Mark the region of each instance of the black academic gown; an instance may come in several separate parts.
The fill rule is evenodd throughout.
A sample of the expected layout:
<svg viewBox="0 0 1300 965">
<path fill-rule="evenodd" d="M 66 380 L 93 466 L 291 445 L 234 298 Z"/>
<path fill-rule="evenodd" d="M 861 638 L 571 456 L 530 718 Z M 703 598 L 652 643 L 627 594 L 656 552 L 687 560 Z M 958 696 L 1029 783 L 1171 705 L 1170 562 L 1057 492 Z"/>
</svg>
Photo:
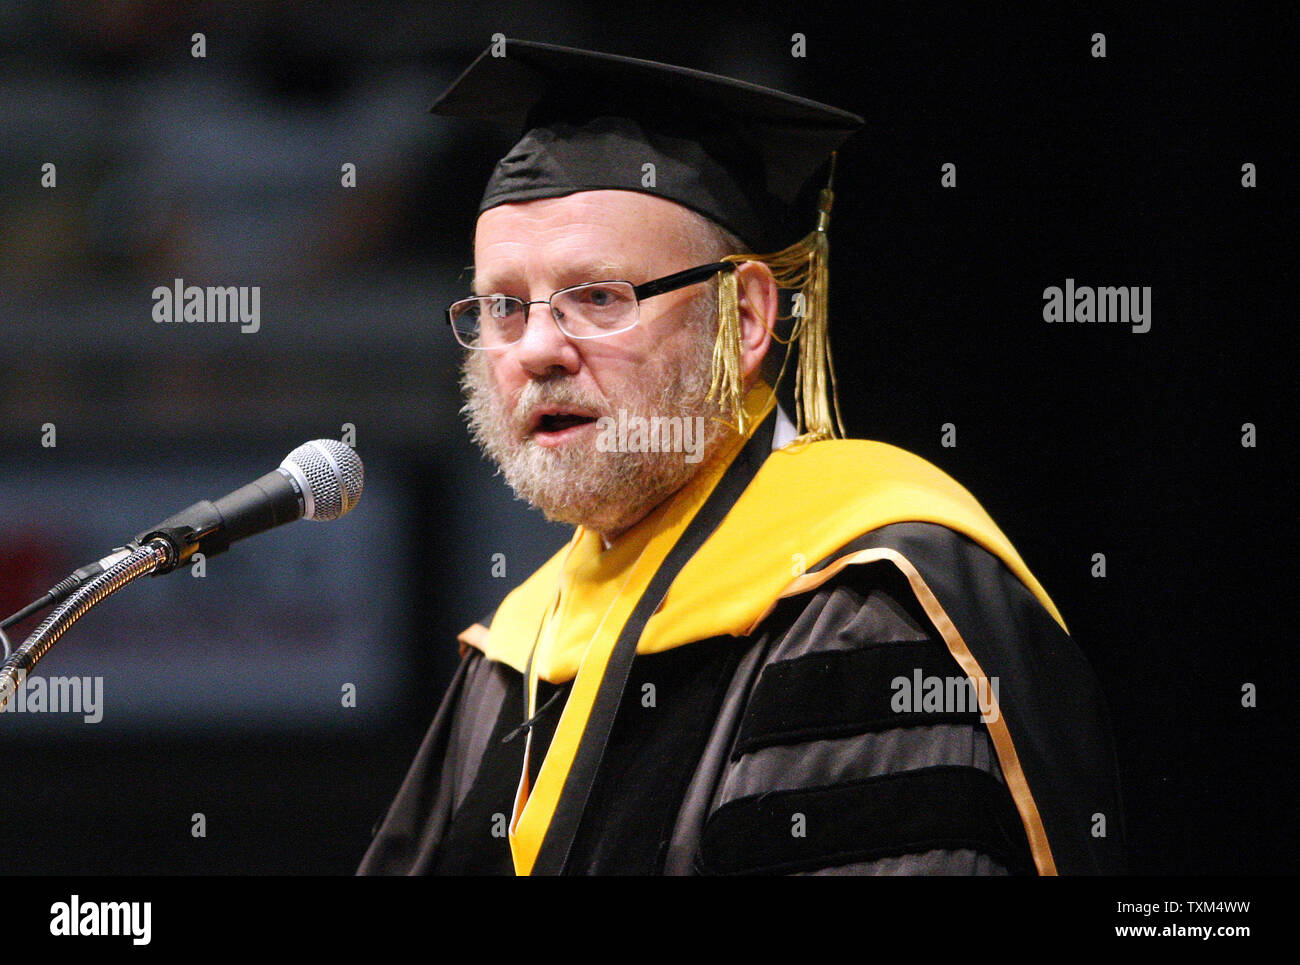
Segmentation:
<svg viewBox="0 0 1300 965">
<path fill-rule="evenodd" d="M 625 629 L 630 649 L 621 673 L 612 660 L 602 690 L 607 737 L 578 755 L 533 872 L 576 874 L 1115 874 L 1123 871 L 1123 823 L 1112 743 L 1094 676 L 1073 640 L 1002 561 L 962 534 L 934 523 L 903 521 L 860 534 L 809 572 L 855 551 L 886 548 L 906 559 L 933 597 L 887 559 L 843 567 L 808 593 L 779 600 L 752 635 L 721 636 L 654 654 L 632 655 L 639 630 L 635 614 Z M 514 871 L 506 831 L 524 759 L 524 676 L 469 647 L 415 760 L 360 866 L 359 874 L 510 874 Z M 951 644 L 954 627 L 989 679 L 998 679 L 1001 727 L 983 722 L 977 707 L 897 705 L 898 681 L 961 677 Z M 770 417 L 733 463 L 677 549 L 688 558 L 751 478 L 772 445 Z M 571 686 L 541 682 L 532 726 L 534 779 Z"/>
</svg>

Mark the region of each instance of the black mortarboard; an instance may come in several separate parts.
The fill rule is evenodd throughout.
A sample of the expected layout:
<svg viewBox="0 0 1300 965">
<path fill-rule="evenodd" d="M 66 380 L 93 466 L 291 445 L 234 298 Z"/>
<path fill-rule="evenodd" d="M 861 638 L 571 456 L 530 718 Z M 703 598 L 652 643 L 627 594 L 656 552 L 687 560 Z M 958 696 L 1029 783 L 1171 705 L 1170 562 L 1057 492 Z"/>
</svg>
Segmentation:
<svg viewBox="0 0 1300 965">
<path fill-rule="evenodd" d="M 691 208 L 727 228 L 755 251 L 772 251 L 811 231 L 816 221 L 816 189 L 824 186 L 817 178 L 834 150 L 864 122 L 860 117 L 832 107 L 737 80 L 660 63 L 539 43 L 505 40 L 503 56 L 494 56 L 495 45 L 480 55 L 431 107 L 434 114 L 502 122 L 523 130 L 523 137 L 498 164 L 489 181 L 479 211 L 504 203 L 560 196 L 586 190 L 622 189 L 654 194 Z"/>
</svg>

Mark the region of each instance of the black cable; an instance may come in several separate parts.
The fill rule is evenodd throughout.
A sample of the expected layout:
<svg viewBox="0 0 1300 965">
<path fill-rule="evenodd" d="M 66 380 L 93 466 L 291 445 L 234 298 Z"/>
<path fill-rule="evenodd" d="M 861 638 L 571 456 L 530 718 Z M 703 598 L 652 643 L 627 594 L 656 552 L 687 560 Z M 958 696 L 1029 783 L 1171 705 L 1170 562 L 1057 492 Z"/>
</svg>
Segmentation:
<svg viewBox="0 0 1300 965">
<path fill-rule="evenodd" d="M 56 586 L 37 600 L 24 607 L 9 617 L 0 622 L 0 629 L 8 628 L 29 616 L 57 602 L 55 595 Z M 60 586 L 69 581 L 65 580 Z M 70 589 L 79 584 L 75 583 Z"/>
<path fill-rule="evenodd" d="M 61 602 L 85 582 L 103 573 L 106 569 L 129 553 L 127 548 L 119 548 L 105 558 L 80 568 L 58 583 L 35 601 L 0 622 L 0 630 L 7 628 L 43 609 Z"/>
</svg>

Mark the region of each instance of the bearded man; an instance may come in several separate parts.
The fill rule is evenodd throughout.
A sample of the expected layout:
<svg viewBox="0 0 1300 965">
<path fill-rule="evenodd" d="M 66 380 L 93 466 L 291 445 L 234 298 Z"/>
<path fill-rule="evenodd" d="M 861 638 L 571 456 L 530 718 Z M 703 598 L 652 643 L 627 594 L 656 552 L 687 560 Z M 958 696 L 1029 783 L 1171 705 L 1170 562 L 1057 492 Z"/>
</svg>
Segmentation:
<svg viewBox="0 0 1300 965">
<path fill-rule="evenodd" d="M 1091 673 L 1054 606 L 1002 534 L 966 490 L 923 460 L 884 444 L 838 438 L 827 316 L 829 159 L 862 120 L 839 110 L 733 80 L 626 58 L 511 40 L 481 56 L 435 105 L 435 113 L 510 121 L 525 133 L 490 178 L 475 231 L 473 292 L 448 308 L 447 321 L 466 353 L 463 378 L 470 431 L 520 497 L 576 529 L 568 545 L 504 599 L 492 618 L 462 633 L 462 661 L 416 759 L 361 865 L 361 874 L 809 873 L 1036 874 L 1116 872 L 1121 866 L 1121 816 L 1110 741 Z M 792 290 L 795 419 L 778 406 L 769 355 L 786 318 L 782 291 Z M 611 427 L 632 421 L 662 431 L 611 436 Z"/>
</svg>

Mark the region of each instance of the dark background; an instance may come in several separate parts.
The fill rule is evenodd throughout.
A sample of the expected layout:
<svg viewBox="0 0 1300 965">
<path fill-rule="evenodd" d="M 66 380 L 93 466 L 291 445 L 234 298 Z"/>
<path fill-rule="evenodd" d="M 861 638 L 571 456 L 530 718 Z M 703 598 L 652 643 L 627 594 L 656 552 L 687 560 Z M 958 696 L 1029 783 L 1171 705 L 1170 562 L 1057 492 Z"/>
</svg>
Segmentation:
<svg viewBox="0 0 1300 965">
<path fill-rule="evenodd" d="M 304 523 L 211 561 L 208 580 L 135 586 L 74 628 L 37 673 L 87 674 L 101 645 L 146 653 L 158 670 L 105 671 L 105 721 L 0 715 L 0 873 L 351 873 L 404 772 L 455 662 L 454 639 L 565 538 L 515 502 L 470 445 L 457 413 L 456 352 L 439 310 L 465 290 L 473 213 L 488 170 L 515 133 L 426 116 L 428 103 L 498 32 L 709 69 L 852 109 L 869 123 L 840 154 L 832 247 L 832 333 L 849 434 L 895 443 L 935 461 L 979 497 L 1054 598 L 1101 680 L 1113 714 L 1134 872 L 1154 874 L 1293 871 L 1295 775 L 1280 716 L 1292 699 L 1289 557 L 1295 531 L 1291 493 L 1296 253 L 1292 235 L 1295 119 L 1290 10 L 1105 14 L 1065 5 L 1029 17 L 924 6 L 844 15 L 815 4 L 269 4 L 8 0 L 0 14 L 0 595 L 5 614 L 143 526 L 268 471 L 296 444 L 353 426 L 373 485 L 357 511 L 323 535 Z M 240 587 L 256 563 L 271 570 L 289 636 L 328 603 L 373 619 L 374 644 L 312 653 L 278 654 L 275 634 L 222 632 L 210 614 L 253 606 Z M 194 701 L 316 674 L 299 707 L 149 714 L 146 705 L 179 668 L 204 666 L 213 649 L 248 660 L 246 675 L 209 674 Z M 262 286 L 262 329 L 154 324 L 150 292 L 179 276 L 189 284 Z M 1042 290 L 1069 277 L 1084 285 L 1152 286 L 1152 330 L 1044 324 Z M 340 707 L 339 685 L 382 669 L 351 710 Z M 340 187 L 342 163 L 357 164 L 357 188 Z M 348 567 L 313 567 L 327 545 Z M 939 187 L 944 162 L 957 164 L 957 188 Z M 44 162 L 57 164 L 57 188 L 40 187 Z M 1244 162 L 1257 165 L 1258 188 L 1241 187 Z M 807 57 L 790 56 L 792 33 L 807 35 Z M 193 32 L 206 33 L 207 57 L 190 56 Z M 1258 687 L 1258 708 L 1240 706 L 1244 683 Z M 1106 33 L 1107 58 L 1089 56 L 1096 31 Z M 491 577 L 492 554 L 505 553 L 507 579 Z M 1107 577 L 1090 576 L 1093 553 L 1106 554 Z M 41 447 L 41 425 L 53 422 L 59 445 Z M 957 447 L 940 446 L 942 424 L 956 425 Z M 194 812 L 206 815 L 207 837 L 190 836 Z M 1257 426 L 1258 447 L 1240 445 L 1245 422 Z"/>
</svg>

